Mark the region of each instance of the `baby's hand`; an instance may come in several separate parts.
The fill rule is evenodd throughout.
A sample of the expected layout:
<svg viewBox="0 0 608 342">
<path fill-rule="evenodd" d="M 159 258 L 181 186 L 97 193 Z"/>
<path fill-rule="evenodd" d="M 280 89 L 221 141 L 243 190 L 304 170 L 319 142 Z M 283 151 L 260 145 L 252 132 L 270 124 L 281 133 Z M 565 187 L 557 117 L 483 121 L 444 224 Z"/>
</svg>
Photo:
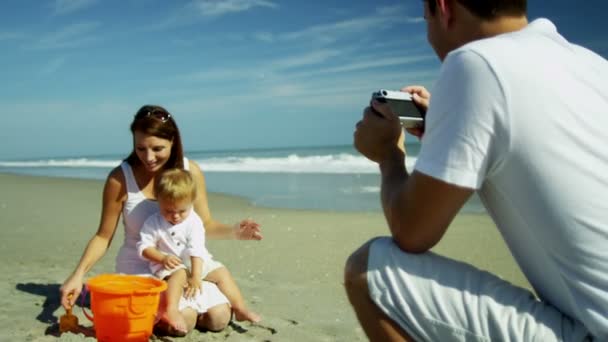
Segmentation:
<svg viewBox="0 0 608 342">
<path fill-rule="evenodd" d="M 181 259 L 177 257 L 174 255 L 167 255 L 163 258 L 162 263 L 165 269 L 170 270 L 175 268 L 181 265 L 182 263 Z"/>
<path fill-rule="evenodd" d="M 202 291 L 202 282 L 201 280 L 197 278 L 189 277 L 188 280 L 185 291 L 184 292 L 184 296 L 187 298 L 191 298 Z"/>
</svg>

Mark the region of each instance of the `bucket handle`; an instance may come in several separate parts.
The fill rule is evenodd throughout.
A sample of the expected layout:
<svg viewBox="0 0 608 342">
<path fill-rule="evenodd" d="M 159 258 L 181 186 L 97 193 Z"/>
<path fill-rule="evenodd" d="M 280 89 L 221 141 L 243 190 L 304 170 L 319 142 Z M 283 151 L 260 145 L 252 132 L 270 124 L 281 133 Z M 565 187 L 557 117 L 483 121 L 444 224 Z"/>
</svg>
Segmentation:
<svg viewBox="0 0 608 342">
<path fill-rule="evenodd" d="M 88 287 L 86 285 L 83 287 L 83 291 L 81 293 L 81 307 L 84 314 L 86 318 L 90 320 L 93 324 L 94 323 L 94 319 L 92 313 L 90 316 L 85 309 L 85 303 L 84 303 L 86 295 L 88 291 Z"/>
</svg>

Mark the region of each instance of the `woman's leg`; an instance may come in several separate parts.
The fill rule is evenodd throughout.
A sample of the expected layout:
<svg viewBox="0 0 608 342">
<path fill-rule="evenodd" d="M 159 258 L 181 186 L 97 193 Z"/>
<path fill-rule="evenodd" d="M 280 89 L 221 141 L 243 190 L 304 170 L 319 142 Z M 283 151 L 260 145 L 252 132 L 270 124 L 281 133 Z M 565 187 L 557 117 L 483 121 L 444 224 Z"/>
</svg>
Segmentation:
<svg viewBox="0 0 608 342">
<path fill-rule="evenodd" d="M 246 305 L 241 293 L 237 285 L 232 276 L 226 267 L 220 267 L 209 273 L 205 278 L 205 280 L 215 283 L 220 290 L 228 299 L 234 311 L 236 320 L 241 321 L 245 320 L 253 322 L 257 322 L 261 320 L 260 316 L 256 313 L 249 310 Z"/>
<path fill-rule="evenodd" d="M 215 306 L 208 309 L 208 311 L 199 315 L 196 321 L 196 326 L 198 329 L 211 331 L 216 332 L 221 331 L 227 327 L 230 321 L 231 317 L 231 309 L 229 304 L 221 304 Z"/>
</svg>

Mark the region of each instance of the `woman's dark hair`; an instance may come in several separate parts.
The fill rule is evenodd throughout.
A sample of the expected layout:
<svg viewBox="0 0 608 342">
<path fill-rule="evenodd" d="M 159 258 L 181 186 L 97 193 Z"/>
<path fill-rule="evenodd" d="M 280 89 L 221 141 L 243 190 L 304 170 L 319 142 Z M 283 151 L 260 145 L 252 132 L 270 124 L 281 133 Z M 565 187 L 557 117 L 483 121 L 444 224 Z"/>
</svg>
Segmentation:
<svg viewBox="0 0 608 342">
<path fill-rule="evenodd" d="M 470 12 L 483 19 L 491 20 L 499 16 L 516 16 L 525 15 L 527 10 L 527 0 L 455 0 L 459 3 L 470 11 Z M 424 0 L 428 2 L 430 14 L 434 15 L 436 11 L 436 0 Z"/>
<path fill-rule="evenodd" d="M 131 133 L 140 132 L 144 134 L 172 141 L 172 147 L 170 157 L 164 167 L 165 169 L 176 168 L 184 169 L 184 156 L 182 143 L 180 133 L 176 123 L 170 113 L 163 107 L 155 105 L 143 105 L 135 115 L 130 127 Z M 135 151 L 135 142 L 133 148 L 129 156 L 125 159 L 132 167 L 141 163 Z"/>
</svg>

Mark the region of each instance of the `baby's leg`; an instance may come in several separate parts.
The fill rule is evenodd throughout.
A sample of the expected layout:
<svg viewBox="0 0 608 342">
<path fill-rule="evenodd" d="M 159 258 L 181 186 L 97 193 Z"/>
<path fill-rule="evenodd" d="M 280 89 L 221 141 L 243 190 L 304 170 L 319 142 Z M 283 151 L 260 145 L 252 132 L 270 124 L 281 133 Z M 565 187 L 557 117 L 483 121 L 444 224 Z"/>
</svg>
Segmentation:
<svg viewBox="0 0 608 342">
<path fill-rule="evenodd" d="M 207 275 L 204 280 L 212 282 L 216 284 L 220 290 L 229 300 L 235 315 L 235 320 L 242 321 L 246 320 L 252 322 L 258 322 L 262 319 L 258 314 L 248 309 L 237 285 L 230 273 L 225 267 L 221 267 L 214 270 Z"/>
<path fill-rule="evenodd" d="M 179 303 L 183 293 L 183 288 L 187 281 L 187 273 L 185 269 L 178 269 L 166 278 L 168 285 L 166 296 L 167 306 L 166 311 L 161 318 L 166 321 L 177 331 L 187 332 L 187 327 L 183 316 L 179 311 Z"/>
</svg>

